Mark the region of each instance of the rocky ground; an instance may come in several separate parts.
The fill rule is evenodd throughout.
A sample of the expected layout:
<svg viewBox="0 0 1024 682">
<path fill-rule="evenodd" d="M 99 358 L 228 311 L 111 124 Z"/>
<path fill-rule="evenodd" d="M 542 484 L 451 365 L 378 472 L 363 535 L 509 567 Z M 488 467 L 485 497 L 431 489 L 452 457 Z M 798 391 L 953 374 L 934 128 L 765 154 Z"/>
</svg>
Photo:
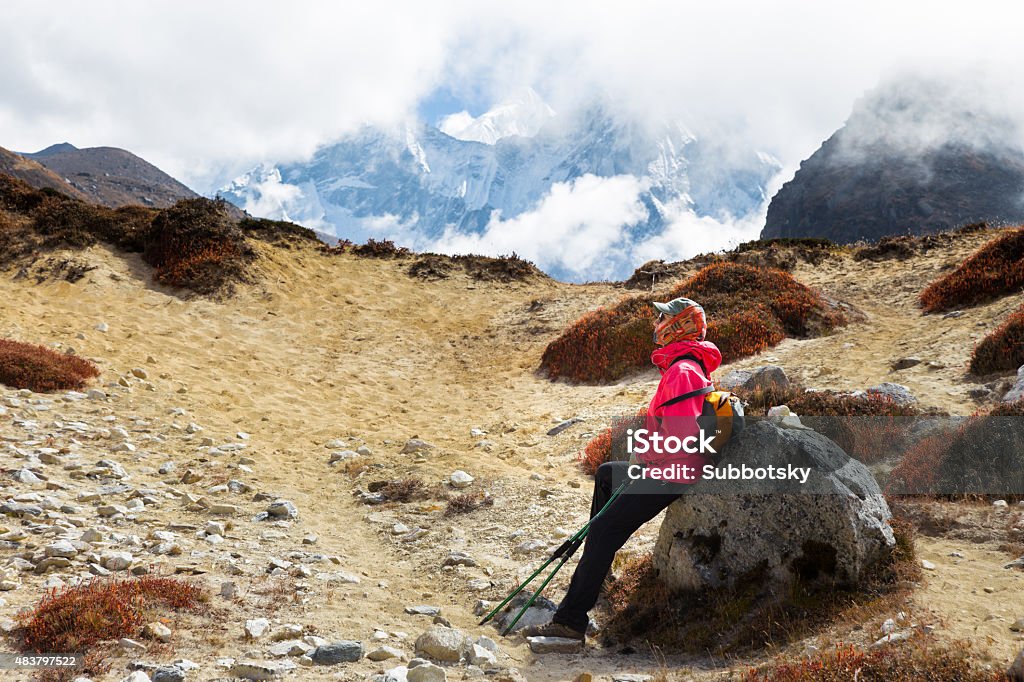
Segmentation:
<svg viewBox="0 0 1024 682">
<path fill-rule="evenodd" d="M 110 649 L 111 678 L 212 680 L 240 675 L 361 680 L 390 671 L 394 679 L 572 679 L 585 671 L 604 681 L 664 673 L 679 679 L 730 677 L 759 661 L 664 655 L 641 646 L 538 655 L 518 636 L 502 638 L 492 626 L 478 626 L 481 600 L 495 603 L 586 518 L 590 483 L 574 462 L 580 447 L 614 415 L 634 412 L 651 394 L 657 378 L 652 372 L 603 388 L 550 383 L 533 373 L 544 345 L 579 314 L 624 293 L 609 284 L 574 286 L 545 281 L 482 284 L 462 275 L 430 284 L 412 280 L 397 262 L 261 248 L 261 284 L 228 301 L 187 300 L 151 284 L 142 261 L 97 247 L 71 256 L 95 268 L 78 283 L 5 276 L 0 281 L 2 336 L 58 346 L 98 361 L 103 377 L 87 392 L 43 395 L 1 391 L 0 563 L 4 626 L 48 589 L 103 575 L 169 574 L 196 581 L 211 595 L 206 610 L 176 617 Z M 884 266 L 840 260 L 798 270 L 797 276 L 858 307 L 867 319 L 822 340 L 788 340 L 762 357 L 735 363 L 725 371 L 776 362 L 811 385 L 849 390 L 897 380 L 927 404 L 962 414 L 978 406 L 962 373 L 973 343 L 1013 302 L 1008 299 L 945 319 L 919 316 L 909 292 L 977 247 L 972 234 L 949 253 Z M 1017 620 L 1024 616 L 1024 570 L 1003 567 L 1016 557 L 1021 508 L 946 504 L 930 514 L 960 518 L 920 537 L 918 553 L 931 564 L 908 612 L 827 632 L 764 656 L 827 648 L 839 640 L 871 644 L 889 629 L 928 629 L 934 637 L 973 638 L 991 666 L 1005 667 L 1024 643 Z M 423 494 L 406 502 L 380 500 L 380 483 L 411 477 L 423 480 Z M 465 514 L 446 515 L 448 496 L 485 492 L 492 502 Z M 622 556 L 650 551 L 657 533 L 657 519 L 629 542 Z M 571 564 L 545 593 L 557 599 L 569 578 Z M 918 355 L 923 363 L 893 372 L 891 360 Z M 554 436 L 547 431 L 570 417 L 582 418 Z"/>
</svg>

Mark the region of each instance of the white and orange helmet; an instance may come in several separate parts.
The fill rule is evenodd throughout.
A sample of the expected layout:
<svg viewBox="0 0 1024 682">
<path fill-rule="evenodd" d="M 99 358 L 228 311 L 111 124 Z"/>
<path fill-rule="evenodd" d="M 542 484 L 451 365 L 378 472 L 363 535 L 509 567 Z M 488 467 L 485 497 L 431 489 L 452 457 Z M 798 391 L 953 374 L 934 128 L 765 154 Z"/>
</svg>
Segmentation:
<svg viewBox="0 0 1024 682">
<path fill-rule="evenodd" d="M 677 298 L 665 303 L 653 302 L 653 306 L 658 310 L 660 314 L 654 330 L 653 338 L 656 345 L 663 346 L 674 342 L 687 340 L 692 341 L 699 341 L 704 340 L 707 330 L 707 324 L 704 310 L 698 303 L 686 298 Z"/>
</svg>

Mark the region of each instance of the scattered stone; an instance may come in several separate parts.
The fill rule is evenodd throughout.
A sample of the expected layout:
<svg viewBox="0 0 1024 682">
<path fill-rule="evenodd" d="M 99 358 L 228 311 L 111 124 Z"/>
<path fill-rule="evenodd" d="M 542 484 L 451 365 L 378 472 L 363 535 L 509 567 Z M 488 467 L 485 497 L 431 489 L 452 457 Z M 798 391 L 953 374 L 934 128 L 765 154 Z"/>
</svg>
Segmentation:
<svg viewBox="0 0 1024 682">
<path fill-rule="evenodd" d="M 118 645 L 123 649 L 128 652 L 143 651 L 147 648 L 145 644 L 128 638 L 122 638 L 118 641 Z"/>
<path fill-rule="evenodd" d="M 298 515 L 297 507 L 290 501 L 281 499 L 274 502 L 268 507 L 266 511 L 271 517 L 280 518 L 296 519 Z"/>
<path fill-rule="evenodd" d="M 914 367 L 922 362 L 921 358 L 914 356 L 910 356 L 895 360 L 891 365 L 891 369 L 894 371 L 898 371 Z"/>
<path fill-rule="evenodd" d="M 579 417 L 573 417 L 573 418 L 563 421 L 546 432 L 548 436 L 555 436 L 576 424 L 585 421 Z"/>
<path fill-rule="evenodd" d="M 1005 565 L 1003 569 L 1008 569 L 1019 568 L 1024 569 L 1024 557 L 1021 557 Z"/>
<path fill-rule="evenodd" d="M 232 677 L 254 680 L 271 680 L 280 678 L 296 668 L 296 664 L 289 661 L 273 661 L 243 660 L 233 664 L 229 670 Z"/>
<path fill-rule="evenodd" d="M 74 558 L 79 552 L 72 543 L 66 540 L 58 540 L 45 547 L 44 554 L 49 557 L 53 557 Z"/>
<path fill-rule="evenodd" d="M 281 658 L 289 656 L 301 656 L 307 654 L 315 648 L 300 640 L 291 639 L 282 641 L 272 646 L 268 649 L 268 653 L 275 658 Z"/>
<path fill-rule="evenodd" d="M 466 472 L 461 470 L 456 470 L 449 476 L 449 482 L 452 487 L 460 489 L 470 486 L 473 482 L 474 478 Z"/>
<path fill-rule="evenodd" d="M 131 374 L 137 378 L 145 380 L 148 379 L 148 374 L 145 369 L 140 367 L 136 367 L 131 370 Z"/>
<path fill-rule="evenodd" d="M 372 661 L 378 662 L 394 658 L 405 660 L 405 654 L 401 650 L 388 646 L 382 646 L 367 654 L 366 658 Z"/>
<path fill-rule="evenodd" d="M 129 568 L 134 559 L 133 555 L 130 552 L 116 551 L 104 553 L 101 557 L 101 566 L 106 569 L 112 571 L 116 571 L 125 570 Z"/>
<path fill-rule="evenodd" d="M 916 403 L 917 399 L 906 386 L 900 384 L 889 382 L 884 382 L 880 384 L 867 389 L 866 393 L 887 397 L 899 404 L 909 404 Z"/>
<path fill-rule="evenodd" d="M 914 632 L 913 630 L 908 628 L 909 629 L 900 630 L 887 634 L 873 643 L 870 648 L 877 648 L 891 643 L 904 641 L 913 636 Z"/>
<path fill-rule="evenodd" d="M 460 630 L 439 625 L 434 625 L 418 637 L 415 643 L 415 652 L 417 656 L 426 657 L 437 661 L 450 662 L 458 662 L 467 655 L 472 643 L 468 636 Z"/>
<path fill-rule="evenodd" d="M 270 629 L 270 622 L 265 618 L 258 618 L 254 619 L 246 620 L 244 627 L 245 635 L 247 639 L 258 639 L 265 635 Z"/>
<path fill-rule="evenodd" d="M 583 648 L 583 642 L 577 639 L 554 637 L 528 637 L 527 640 L 529 644 L 531 651 L 536 654 L 545 654 L 552 653 L 571 654 L 580 652 Z"/>
<path fill-rule="evenodd" d="M 932 571 L 936 569 L 936 565 L 932 562 L 928 560 L 921 560 L 921 567 L 925 570 Z"/>
<path fill-rule="evenodd" d="M 1009 629 L 1014 632 L 1024 632 L 1024 618 L 1020 618 L 1010 625 Z"/>
<path fill-rule="evenodd" d="M 407 682 L 446 682 L 446 669 L 429 662 L 424 662 L 420 664 L 409 668 L 406 676 Z"/>
<path fill-rule="evenodd" d="M 442 566 L 458 566 L 473 567 L 477 566 L 477 562 L 471 557 L 469 555 L 462 552 L 452 552 L 442 561 Z"/>
<path fill-rule="evenodd" d="M 314 663 L 318 665 L 334 665 L 346 662 L 355 662 L 362 658 L 364 651 L 362 642 L 343 640 L 319 646 L 309 654 Z"/>
<path fill-rule="evenodd" d="M 155 639 L 161 642 L 166 643 L 170 641 L 173 632 L 166 626 L 158 622 L 151 622 L 144 627 L 143 631 L 143 635 L 151 639 Z"/>
<path fill-rule="evenodd" d="M 436 448 L 433 444 L 417 438 L 409 439 L 401 450 L 400 454 L 411 454 L 430 451 Z"/>
<path fill-rule="evenodd" d="M 995 500 L 992 504 L 993 507 L 1001 509 L 1005 509 L 1009 506 L 1006 500 L 999 499 L 1001 500 Z"/>
<path fill-rule="evenodd" d="M 359 455 L 356 451 L 349 450 L 332 452 L 329 460 L 329 464 L 334 464 L 338 462 L 353 459 L 359 457 Z"/>
<path fill-rule="evenodd" d="M 94 326 L 94 329 L 102 333 L 107 333 L 109 330 L 109 325 L 104 322 L 100 322 Z"/>
<path fill-rule="evenodd" d="M 626 673 L 618 673 L 612 675 L 612 682 L 652 682 L 653 676 L 644 674 Z"/>
<path fill-rule="evenodd" d="M 122 678 L 120 682 L 152 682 L 148 674 L 140 670 L 132 671 L 128 676 Z"/>
<path fill-rule="evenodd" d="M 418 605 L 416 606 L 406 606 L 404 610 L 406 614 L 413 615 L 436 616 L 440 614 L 441 608 L 437 606 Z"/>
<path fill-rule="evenodd" d="M 884 634 L 890 634 L 898 629 L 898 625 L 894 619 L 890 618 L 885 621 L 881 626 L 880 631 Z"/>
</svg>

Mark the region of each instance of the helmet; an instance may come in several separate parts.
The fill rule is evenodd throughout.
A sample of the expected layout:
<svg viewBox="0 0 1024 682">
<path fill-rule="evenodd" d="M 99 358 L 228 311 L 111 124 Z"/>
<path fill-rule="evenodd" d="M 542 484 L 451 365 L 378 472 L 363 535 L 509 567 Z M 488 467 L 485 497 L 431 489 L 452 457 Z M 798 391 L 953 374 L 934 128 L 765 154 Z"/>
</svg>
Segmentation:
<svg viewBox="0 0 1024 682">
<path fill-rule="evenodd" d="M 683 340 L 698 341 L 704 340 L 707 329 L 706 317 L 703 308 L 695 302 L 686 298 L 678 298 L 666 303 L 653 302 L 653 306 L 659 311 L 660 315 L 653 334 L 654 343 L 659 346 Z"/>
</svg>

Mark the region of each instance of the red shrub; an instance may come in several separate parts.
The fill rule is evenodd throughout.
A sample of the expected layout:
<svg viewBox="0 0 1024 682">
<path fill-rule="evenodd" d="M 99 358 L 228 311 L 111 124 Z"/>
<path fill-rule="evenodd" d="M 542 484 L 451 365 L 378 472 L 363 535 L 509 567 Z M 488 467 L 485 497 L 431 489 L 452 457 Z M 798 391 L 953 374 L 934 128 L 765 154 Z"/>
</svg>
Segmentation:
<svg viewBox="0 0 1024 682">
<path fill-rule="evenodd" d="M 668 300 L 683 296 L 694 299 L 704 307 L 709 321 L 708 338 L 722 350 L 724 362 L 729 362 L 761 351 L 776 344 L 788 335 L 803 336 L 820 334 L 845 323 L 845 316 L 830 309 L 822 297 L 783 271 L 735 263 L 719 262 L 705 267 L 689 279 L 668 291 L 641 297 L 626 297 L 610 308 L 600 308 L 583 316 L 546 347 L 540 365 L 552 379 L 564 377 L 577 382 L 594 383 L 612 381 L 647 365 L 653 348 L 652 325 L 654 314 L 650 300 Z"/>
<path fill-rule="evenodd" d="M 947 453 L 949 437 L 944 435 L 926 437 L 907 450 L 899 464 L 890 474 L 886 490 L 889 494 L 900 494 L 930 492 L 935 489 L 940 465 Z"/>
<path fill-rule="evenodd" d="M 919 297 L 920 304 L 926 312 L 939 312 L 962 306 L 976 305 L 1019 290 L 1024 283 L 1024 229 L 1017 229 L 986 244 L 951 273 L 929 284 Z"/>
<path fill-rule="evenodd" d="M 88 380 L 99 376 L 99 370 L 93 363 L 74 355 L 63 354 L 42 346 L 0 339 L 0 383 L 19 389 L 28 389 L 38 393 L 56 390 L 73 390 L 82 389 Z"/>
<path fill-rule="evenodd" d="M 647 408 L 642 408 L 635 417 L 617 417 L 612 420 L 612 425 L 590 440 L 577 458 L 582 469 L 589 475 L 594 475 L 600 465 L 608 461 L 627 458 L 626 446 L 627 430 L 632 429 L 642 428 L 647 416 Z"/>
<path fill-rule="evenodd" d="M 815 657 L 789 661 L 778 661 L 748 672 L 745 682 L 846 682 L 853 679 L 862 682 L 932 682 L 956 680 L 960 682 L 996 682 L 1009 680 L 1004 674 L 982 669 L 968 645 L 963 643 L 943 644 L 920 639 L 865 651 L 852 645 L 838 644 L 835 650 Z"/>
<path fill-rule="evenodd" d="M 97 642 L 139 635 L 137 629 L 152 615 L 149 611 L 159 607 L 188 610 L 196 609 L 203 596 L 200 588 L 190 583 L 167 577 L 145 576 L 137 579 L 101 581 L 96 579 L 75 587 L 48 592 L 34 608 L 19 615 L 22 639 L 21 650 L 35 652 L 80 652 Z"/>
<path fill-rule="evenodd" d="M 1007 317 L 1005 322 L 987 336 L 975 347 L 970 363 L 970 370 L 973 374 L 982 375 L 998 372 L 1015 370 L 1024 364 L 1024 305 Z"/>
</svg>

